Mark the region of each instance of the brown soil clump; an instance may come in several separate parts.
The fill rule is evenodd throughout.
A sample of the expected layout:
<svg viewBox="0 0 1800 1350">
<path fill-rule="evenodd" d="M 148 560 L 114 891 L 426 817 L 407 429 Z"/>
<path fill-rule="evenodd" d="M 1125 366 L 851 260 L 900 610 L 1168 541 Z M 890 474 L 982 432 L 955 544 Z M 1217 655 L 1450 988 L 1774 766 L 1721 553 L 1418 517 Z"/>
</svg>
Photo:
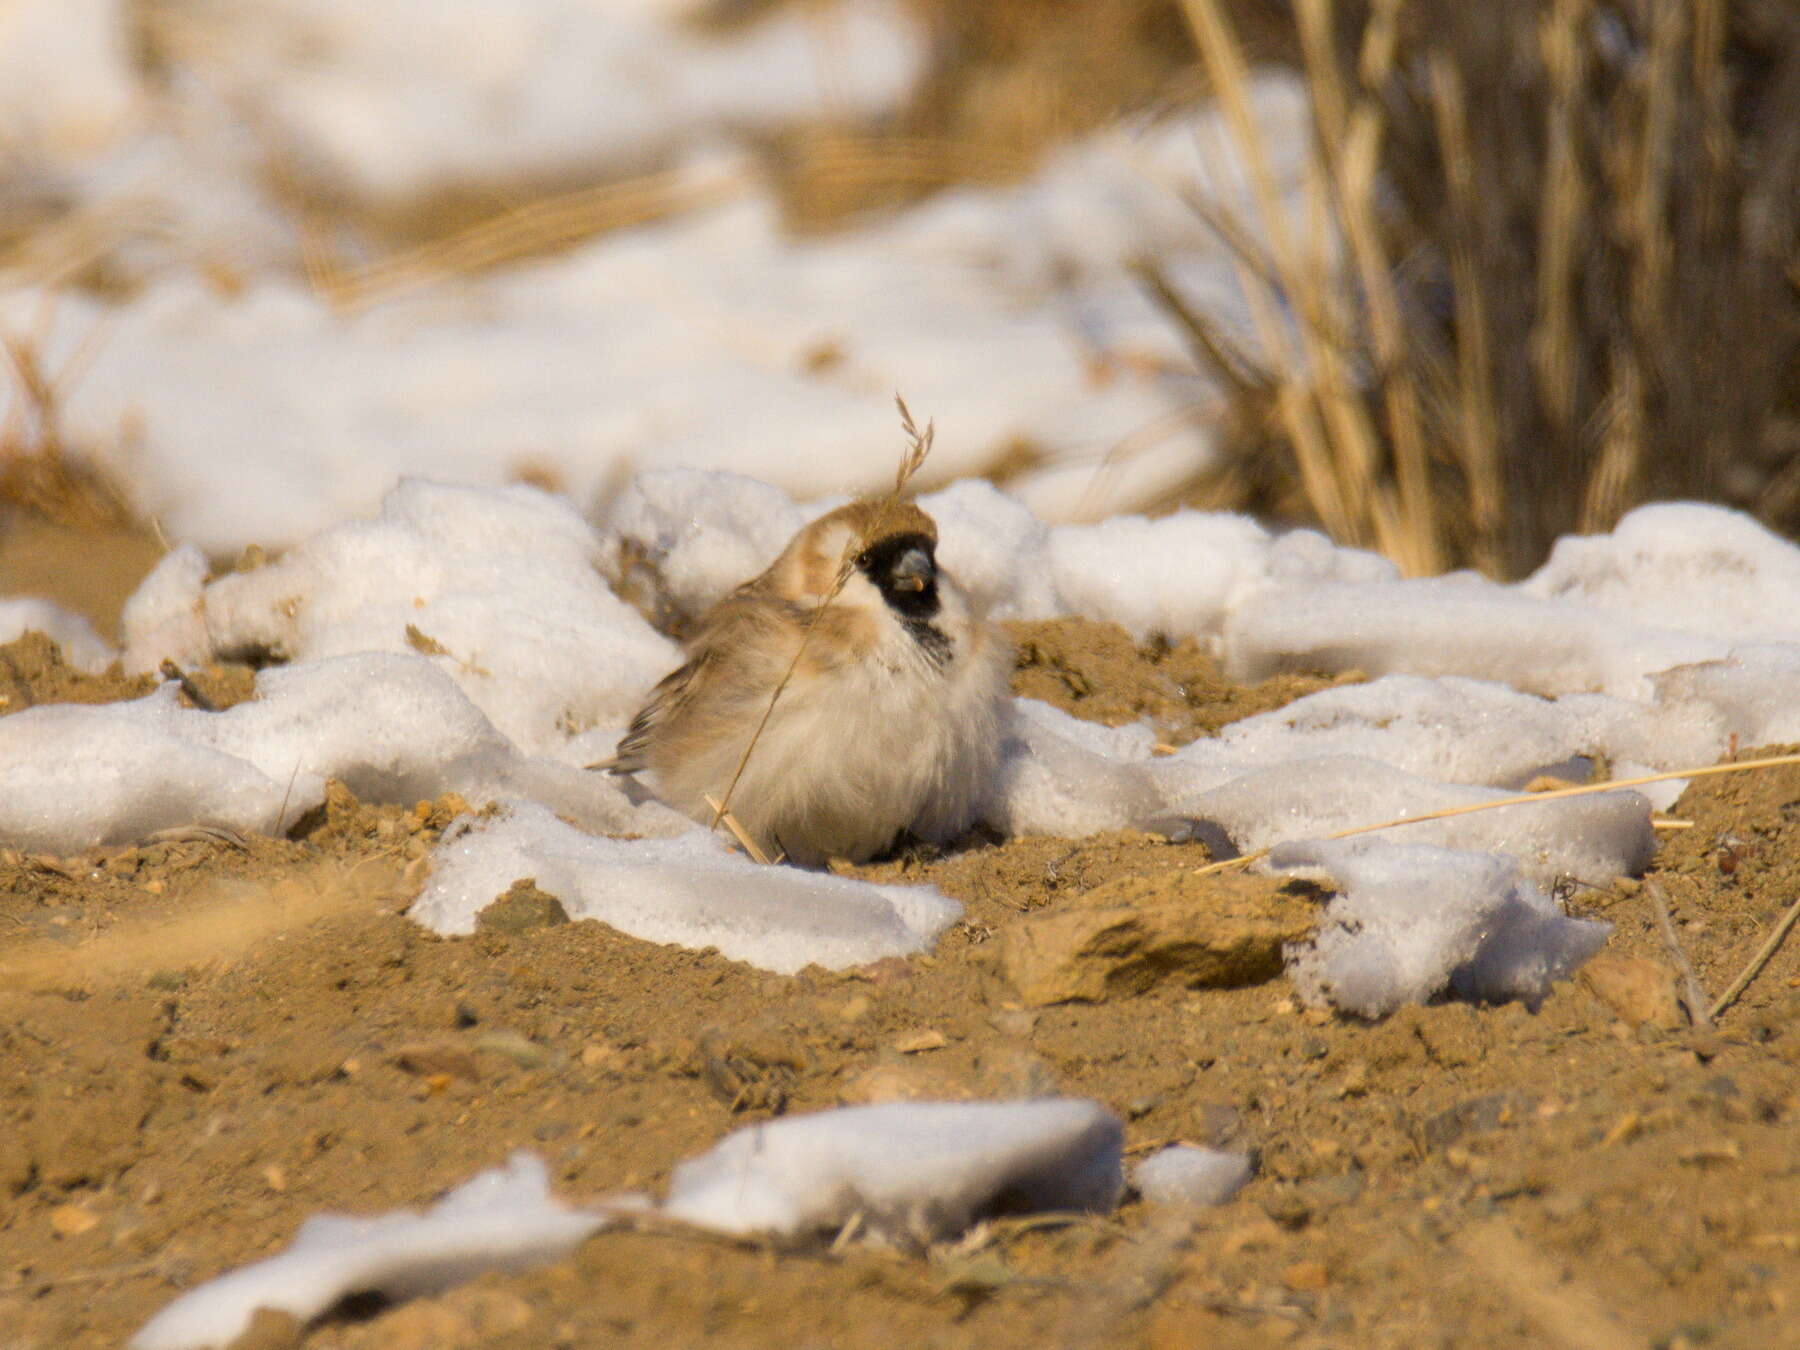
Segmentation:
<svg viewBox="0 0 1800 1350">
<path fill-rule="evenodd" d="M 93 676 L 67 666 L 58 645 L 40 632 L 28 632 L 12 642 L 0 646 L 0 716 L 45 703 L 107 703 L 139 697 L 153 689 L 158 681 L 152 676 L 124 676 L 116 662 L 109 670 Z"/>
<path fill-rule="evenodd" d="M 1300 674 L 1281 675 L 1253 685 L 1236 685 L 1224 678 L 1216 661 L 1191 637 L 1173 646 L 1159 642 L 1138 645 L 1119 625 L 1074 618 L 1006 624 L 1018 654 L 1013 686 L 1015 694 L 1044 701 L 1084 719 L 1115 726 L 1144 719 L 1156 728 L 1163 742 L 1175 747 L 1215 733 L 1229 723 L 1284 706 L 1308 694 L 1363 678 L 1356 675 L 1329 678 Z"/>
<path fill-rule="evenodd" d="M 90 674 L 68 667 L 58 646 L 42 633 L 28 632 L 11 643 L 0 645 L 0 716 L 43 704 L 60 703 L 102 704 L 141 697 L 159 685 L 158 675 L 125 675 L 117 663 L 99 674 Z M 184 678 L 184 704 L 212 711 L 221 711 L 254 696 L 255 671 L 242 663 L 224 662 L 178 672 Z"/>
</svg>

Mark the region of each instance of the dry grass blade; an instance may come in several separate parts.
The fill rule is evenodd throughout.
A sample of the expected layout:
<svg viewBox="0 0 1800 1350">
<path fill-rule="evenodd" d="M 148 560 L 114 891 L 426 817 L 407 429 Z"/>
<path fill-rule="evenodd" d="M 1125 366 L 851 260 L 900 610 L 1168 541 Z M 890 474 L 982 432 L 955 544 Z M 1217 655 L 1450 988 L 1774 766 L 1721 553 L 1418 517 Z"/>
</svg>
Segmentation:
<svg viewBox="0 0 1800 1350">
<path fill-rule="evenodd" d="M 822 617 L 848 581 L 854 569 L 854 560 L 866 540 L 860 537 L 848 544 L 833 582 L 813 610 L 793 656 L 772 694 L 739 760 L 725 792 L 716 803 L 708 798 L 715 812 L 710 828 L 715 829 L 727 818 L 732 797 L 780 699 L 795 674 Z M 891 492 L 881 498 L 874 518 L 864 535 L 878 534 L 887 516 L 926 461 L 935 439 L 935 423 L 930 421 L 921 433 L 902 397 L 897 394 L 895 400 L 908 445 L 901 458 Z M 734 834 L 742 828 L 734 826 Z"/>
<path fill-rule="evenodd" d="M 1341 839 L 1413 824 L 1468 815 L 1507 807 L 1622 790 L 1653 783 L 1750 771 L 1800 764 L 1800 753 L 1657 773 L 1608 782 L 1583 785 L 1537 793 L 1527 793 L 1344 829 L 1322 836 L 1327 839 Z M 1233 858 L 1209 864 L 1197 870 L 1197 875 L 1208 875 L 1248 867 L 1268 856 L 1273 846 L 1260 848 Z"/>
<path fill-rule="evenodd" d="M 1674 928 L 1666 895 L 1661 885 L 1656 880 L 1649 880 L 1645 887 L 1660 934 L 1684 981 L 1684 1001 L 1693 1024 L 1704 1027 L 1710 1026 L 1712 1022 L 1703 988 L 1681 944 Z"/>
<path fill-rule="evenodd" d="M 896 393 L 895 403 L 908 444 L 897 467 L 895 481 L 891 495 L 882 501 L 883 514 L 901 497 L 913 477 L 920 471 L 935 441 L 935 422 L 928 422 L 923 432 L 919 431 L 903 397 Z"/>
<path fill-rule="evenodd" d="M 96 323 L 72 352 L 60 372 L 52 373 L 43 355 L 55 321 L 55 293 L 47 293 L 32 331 L 20 333 L 0 329 L 0 345 L 14 394 L 0 429 L 0 499 L 50 520 L 77 526 L 115 526 L 130 523 L 131 515 L 122 492 L 104 473 L 72 457 L 63 431 L 63 409 L 72 390 L 90 364 L 104 339 L 105 325 Z"/>
<path fill-rule="evenodd" d="M 757 842 L 744 828 L 737 818 L 727 810 L 723 802 L 709 794 L 704 794 L 704 801 L 715 811 L 714 828 L 722 822 L 749 856 L 756 862 L 767 865 L 772 861 Z"/>
<path fill-rule="evenodd" d="M 1351 119 L 1326 59 L 1323 34 L 1331 28 L 1330 0 L 1310 0 L 1301 7 L 1303 43 L 1321 127 L 1320 144 L 1350 140 L 1351 158 L 1317 155 L 1307 163 L 1309 208 L 1305 247 L 1297 243 L 1252 111 L 1245 55 L 1219 0 L 1186 0 L 1185 8 L 1239 159 L 1246 169 L 1258 218 L 1254 229 L 1223 232 L 1227 242 L 1247 236 L 1269 240 L 1270 272 L 1260 273 L 1240 244 L 1232 250 L 1276 396 L 1275 408 L 1290 439 L 1304 495 L 1329 533 L 1342 542 L 1379 548 L 1411 575 L 1438 571 L 1441 561 L 1416 394 L 1401 381 L 1399 310 L 1369 205 L 1375 185 L 1369 169 L 1381 125 L 1368 100 L 1361 101 Z M 1337 282 L 1332 240 L 1347 234 L 1367 292 L 1376 298 L 1384 405 L 1396 455 L 1396 472 L 1390 474 L 1353 344 L 1340 337 L 1350 331 Z M 1326 208 L 1327 188 L 1336 207 L 1336 227 Z M 1287 331 L 1283 311 L 1293 314 L 1292 341 Z"/>
<path fill-rule="evenodd" d="M 684 172 L 672 171 L 543 198 L 511 209 L 455 233 L 353 271 L 343 271 L 309 255 L 309 273 L 316 287 L 340 307 L 352 308 L 373 303 L 450 276 L 473 274 L 521 259 L 566 249 L 600 234 L 665 219 L 673 215 L 726 201 L 749 190 L 750 179 L 739 171 L 699 180 Z"/>
<path fill-rule="evenodd" d="M 1399 510 L 1388 528 L 1378 531 L 1390 554 L 1410 574 L 1432 573 L 1442 568 L 1418 392 L 1411 381 L 1400 377 L 1404 369 L 1405 331 L 1393 271 L 1378 224 L 1376 207 L 1378 150 L 1385 123 L 1379 104 L 1366 92 L 1348 109 L 1337 78 L 1331 43 L 1333 11 L 1332 0 L 1302 0 L 1298 7 L 1304 58 L 1320 128 L 1314 160 L 1331 180 L 1340 223 L 1348 239 L 1367 310 L 1380 388 L 1393 442 Z M 1364 431 L 1354 452 L 1358 471 L 1373 476 L 1377 459 L 1372 431 Z M 1391 43 L 1371 43 L 1365 84 L 1386 76 L 1379 53 L 1391 53 Z M 1339 383 L 1348 391 L 1355 386 L 1346 377 Z M 1362 406 L 1360 391 L 1348 403 Z"/>
<path fill-rule="evenodd" d="M 1800 898 L 1797 898 L 1789 907 L 1769 937 L 1710 1009 L 1710 1018 L 1715 1020 L 1739 998 L 1779 948 L 1800 917 Z"/>
<path fill-rule="evenodd" d="M 1278 197 L 1225 0 L 1182 0 L 1249 193 L 1248 221 L 1224 232 L 1247 299 L 1257 365 L 1227 385 L 1242 407 L 1221 418 L 1219 453 L 1184 499 L 1319 525 L 1341 543 L 1379 548 L 1412 574 L 1470 563 L 1497 577 L 1530 572 L 1559 535 L 1606 529 L 1645 500 L 1691 498 L 1748 507 L 1784 534 L 1800 530 L 1800 216 L 1791 209 L 1800 178 L 1800 11 L 1788 0 L 1645 4 L 1635 0 L 1548 0 L 1502 22 L 1491 8 L 1448 0 L 1299 0 L 1285 7 L 1314 114 L 1306 204 Z M 1223 340 L 1194 341 L 1195 315 L 1158 297 L 1207 369 Z M 1342 260 L 1321 251 L 1317 185 L 1329 189 L 1325 238 L 1342 242 Z"/>
</svg>

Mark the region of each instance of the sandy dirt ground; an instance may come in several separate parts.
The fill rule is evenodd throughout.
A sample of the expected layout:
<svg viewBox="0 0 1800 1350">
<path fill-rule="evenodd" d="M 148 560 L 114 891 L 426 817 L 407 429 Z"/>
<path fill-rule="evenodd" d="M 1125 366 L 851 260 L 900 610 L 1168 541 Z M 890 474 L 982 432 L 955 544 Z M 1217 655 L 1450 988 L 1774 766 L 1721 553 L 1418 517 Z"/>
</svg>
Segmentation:
<svg viewBox="0 0 1800 1350">
<path fill-rule="evenodd" d="M 1800 939 L 1786 946 L 1712 1029 L 1687 1025 L 1645 884 L 1572 888 L 1571 909 L 1617 925 L 1603 957 L 1539 1007 L 1419 1006 L 1372 1025 L 1304 1009 L 1281 976 L 1236 989 L 1190 989 L 1178 968 L 1150 989 L 1086 1004 L 1025 1007 L 1002 967 L 1009 927 L 1122 878 L 1180 887 L 1205 850 L 1138 835 L 972 841 L 959 850 L 854 870 L 940 886 L 968 911 L 930 956 L 843 973 L 773 977 L 716 956 L 635 941 L 593 922 L 545 925 L 532 905 L 504 905 L 475 938 L 439 940 L 402 917 L 431 844 L 461 803 L 370 806 L 339 792 L 288 840 L 187 837 L 65 859 L 0 852 L 0 1350 L 115 1346 L 185 1287 L 281 1249 L 310 1214 L 416 1206 L 522 1147 L 542 1154 L 565 1197 L 661 1187 L 676 1163 L 759 1118 L 859 1101 L 1063 1092 L 1099 1098 L 1125 1118 L 1133 1156 L 1175 1139 L 1256 1151 L 1260 1175 L 1230 1204 L 1189 1214 L 1129 1203 L 1114 1217 L 1053 1225 L 997 1223 L 971 1242 L 921 1255 L 783 1250 L 654 1231 L 600 1234 L 563 1262 L 398 1306 L 359 1305 L 309 1328 L 264 1316 L 240 1345 L 316 1349 L 632 1346 L 933 1347 L 1800 1347 Z M 1800 886 L 1800 772 L 1705 779 L 1684 797 L 1654 870 L 1698 979 L 1717 997 L 1761 942 Z M 1173 745 L 1323 684 L 1232 687 L 1192 647 L 1140 650 L 1117 630 L 1067 621 L 1021 629 L 1019 691 L 1111 723 L 1149 716 Z M 68 531 L 40 529 L 0 545 L 8 570 L 109 625 L 151 552 L 127 558 Z M 73 677 L 40 639 L 0 648 L 0 713 L 46 699 L 127 697 L 130 681 Z M 219 698 L 242 696 L 243 671 L 199 674 Z"/>
</svg>

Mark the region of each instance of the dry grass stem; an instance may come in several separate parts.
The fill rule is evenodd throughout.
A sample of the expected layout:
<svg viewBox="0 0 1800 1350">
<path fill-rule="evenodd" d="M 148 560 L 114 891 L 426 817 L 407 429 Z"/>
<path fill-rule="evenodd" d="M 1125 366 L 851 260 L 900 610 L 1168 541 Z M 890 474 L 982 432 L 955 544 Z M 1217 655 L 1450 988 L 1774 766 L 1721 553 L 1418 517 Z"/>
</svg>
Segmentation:
<svg viewBox="0 0 1800 1350">
<path fill-rule="evenodd" d="M 1768 938 L 1710 1009 L 1710 1018 L 1715 1020 L 1739 998 L 1779 948 L 1800 918 L 1800 898 L 1797 898 L 1788 908 Z"/>
<path fill-rule="evenodd" d="M 720 203 L 750 190 L 750 179 L 739 171 L 700 180 L 683 171 L 671 171 L 537 199 L 447 236 L 355 270 L 346 271 L 331 264 L 322 247 L 308 249 L 308 275 L 317 290 L 340 308 L 364 306 L 451 276 L 475 274 L 520 259 L 566 249 L 602 233 L 661 220 L 680 213 Z"/>
<path fill-rule="evenodd" d="M 1560 534 L 1606 530 L 1644 500 L 1686 497 L 1742 505 L 1787 534 L 1800 524 L 1800 216 L 1791 209 L 1800 185 L 1799 11 L 1787 0 L 1643 4 L 1633 0 L 1548 0 L 1503 21 L 1488 7 L 1443 0 L 1298 0 L 1283 9 L 1310 96 L 1313 124 L 1303 181 L 1278 193 L 1269 148 L 1252 116 L 1247 61 L 1223 0 L 1182 0 L 1250 196 L 1237 221 L 1217 205 L 1201 211 L 1233 254 L 1250 317 L 1248 337 L 1181 303 L 1167 286 L 1150 288 L 1195 352 L 1239 405 L 1218 422 L 1218 454 L 1180 499 L 1319 525 L 1341 543 L 1379 549 L 1412 575 L 1468 563 L 1501 578 L 1531 571 Z"/>
<path fill-rule="evenodd" d="M 896 393 L 895 402 L 908 443 L 898 465 L 892 490 L 878 501 L 876 514 L 862 535 L 848 544 L 832 584 L 813 610 L 788 667 L 777 684 L 721 798 L 716 803 L 708 796 L 708 804 L 714 806 L 715 814 L 710 828 L 716 829 L 727 816 L 731 799 L 750 759 L 783 693 L 792 679 L 823 616 L 848 581 L 855 567 L 855 558 L 870 537 L 879 533 L 894 505 L 899 502 L 928 457 L 935 438 L 935 422 L 929 422 L 920 432 L 904 399 Z"/>
<path fill-rule="evenodd" d="M 95 323 L 71 352 L 60 371 L 51 372 L 45 357 L 58 308 L 54 292 L 46 292 L 31 329 L 23 333 L 0 329 L 0 347 L 14 394 L 4 423 L 0 423 L 0 502 L 10 503 L 45 518 L 74 526 L 112 526 L 128 524 L 132 518 L 123 493 L 107 474 L 72 457 L 64 431 L 64 409 L 72 390 L 91 364 L 105 337 L 105 324 Z"/>
<path fill-rule="evenodd" d="M 1525 793 L 1478 803 L 1468 804 L 1341 830 L 1322 836 L 1327 839 L 1341 839 L 1418 823 L 1455 817 L 1508 807 L 1629 789 L 1646 784 L 1758 770 L 1800 764 L 1799 753 L 1657 773 L 1625 779 L 1532 793 Z M 1273 845 L 1208 865 L 1197 870 L 1197 875 L 1206 875 L 1248 867 L 1270 855 Z"/>
<path fill-rule="evenodd" d="M 704 794 L 703 799 L 715 812 L 713 829 L 722 822 L 749 856 L 756 862 L 767 865 L 772 861 L 755 840 L 744 828 L 735 816 L 729 812 L 721 801 L 710 794 Z"/>
<path fill-rule="evenodd" d="M 1704 990 L 1680 942 L 1672 921 L 1666 895 L 1661 885 L 1655 879 L 1646 882 L 1645 888 L 1662 940 L 1683 979 L 1683 999 L 1693 1023 L 1704 1028 L 1712 1023 Z"/>
</svg>

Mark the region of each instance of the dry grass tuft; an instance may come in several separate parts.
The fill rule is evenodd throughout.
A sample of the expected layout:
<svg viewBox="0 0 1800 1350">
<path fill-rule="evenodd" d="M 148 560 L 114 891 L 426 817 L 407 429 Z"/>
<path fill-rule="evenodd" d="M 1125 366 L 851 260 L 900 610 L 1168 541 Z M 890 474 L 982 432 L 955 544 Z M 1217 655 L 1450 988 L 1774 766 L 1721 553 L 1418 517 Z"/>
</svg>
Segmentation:
<svg viewBox="0 0 1800 1350">
<path fill-rule="evenodd" d="M 63 432 L 62 409 L 69 393 L 97 349 L 102 331 L 93 331 L 60 371 L 51 373 L 43 357 L 45 339 L 54 316 L 54 303 L 46 302 L 32 331 L 23 334 L 0 329 L 0 350 L 4 353 L 10 396 L 0 428 L 0 505 L 21 509 L 59 524 L 85 528 L 114 527 L 130 524 L 133 518 L 123 493 L 100 469 L 71 455 Z"/>
<path fill-rule="evenodd" d="M 1247 106 L 1245 52 L 1221 0 L 1183 0 L 1198 48 L 1254 187 L 1255 219 L 1213 221 L 1237 253 L 1255 321 L 1255 351 L 1232 343 L 1149 268 L 1150 291 L 1189 336 L 1195 357 L 1238 398 L 1236 449 L 1197 491 L 1203 502 L 1283 509 L 1321 524 L 1341 542 L 1378 548 L 1415 574 L 1467 563 L 1502 577 L 1530 570 L 1560 533 L 1603 530 L 1640 501 L 1676 497 L 1731 502 L 1792 533 L 1800 524 L 1800 144 L 1800 11 L 1786 0 L 1539 0 L 1529 5 L 1487 6 L 1436 0 L 1294 0 L 1293 33 L 1313 102 L 1315 136 L 1301 220 L 1280 200 Z"/>
<path fill-rule="evenodd" d="M 471 223 L 364 266 L 348 268 L 337 265 L 322 244 L 313 250 L 308 273 L 316 291 L 340 308 L 352 309 L 378 302 L 446 278 L 478 274 L 510 263 L 569 250 L 607 233 L 653 223 L 726 201 L 750 191 L 752 183 L 746 175 L 730 171 L 708 177 L 672 170 L 541 197 L 493 214 L 483 214 Z"/>
</svg>

